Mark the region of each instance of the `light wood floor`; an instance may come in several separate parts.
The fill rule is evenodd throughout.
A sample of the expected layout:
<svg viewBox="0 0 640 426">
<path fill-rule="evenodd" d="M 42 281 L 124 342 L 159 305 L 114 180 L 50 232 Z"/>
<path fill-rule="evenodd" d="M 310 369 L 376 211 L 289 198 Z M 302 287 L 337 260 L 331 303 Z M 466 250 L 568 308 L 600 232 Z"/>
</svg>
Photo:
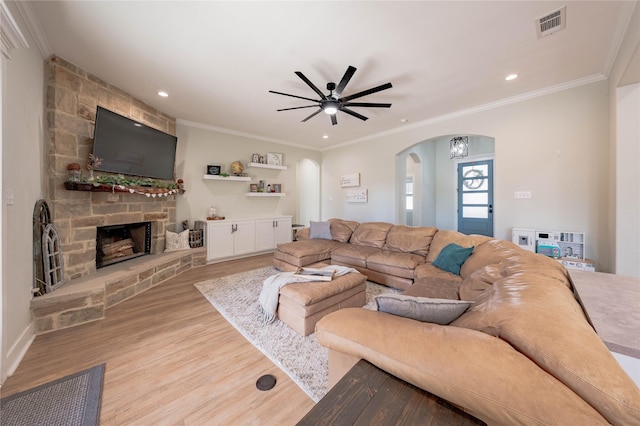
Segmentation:
<svg viewBox="0 0 640 426">
<path fill-rule="evenodd" d="M 254 257 L 195 268 L 108 310 L 104 320 L 37 337 L 14 374 L 6 380 L 1 389 L 3 397 L 90 367 L 97 364 L 106 363 L 100 425 L 154 425 L 158 424 L 215 425 L 294 425 L 315 403 L 285 374 L 229 324 L 194 287 L 195 282 L 271 265 L 272 254 Z M 274 374 L 278 380 L 275 388 L 265 392 L 255 389 L 256 380 L 263 374 Z"/>
</svg>

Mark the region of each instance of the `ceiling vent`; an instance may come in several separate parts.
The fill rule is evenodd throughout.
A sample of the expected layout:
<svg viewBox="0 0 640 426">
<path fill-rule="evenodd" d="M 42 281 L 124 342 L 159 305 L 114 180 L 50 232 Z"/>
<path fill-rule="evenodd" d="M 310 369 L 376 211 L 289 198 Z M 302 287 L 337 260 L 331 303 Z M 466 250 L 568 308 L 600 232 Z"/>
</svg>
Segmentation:
<svg viewBox="0 0 640 426">
<path fill-rule="evenodd" d="M 538 38 L 544 37 L 566 28 L 566 6 L 565 6 L 555 11 L 545 15 L 535 20 L 536 29 Z"/>
</svg>

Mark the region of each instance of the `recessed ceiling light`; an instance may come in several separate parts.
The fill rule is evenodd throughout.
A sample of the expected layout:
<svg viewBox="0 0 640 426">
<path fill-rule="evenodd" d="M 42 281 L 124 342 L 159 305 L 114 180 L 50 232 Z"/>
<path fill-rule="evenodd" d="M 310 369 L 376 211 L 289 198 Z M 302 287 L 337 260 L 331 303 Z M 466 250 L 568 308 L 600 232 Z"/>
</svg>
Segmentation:
<svg viewBox="0 0 640 426">
<path fill-rule="evenodd" d="M 327 139 L 330 137 L 327 135 L 323 135 L 322 137 L 323 139 Z"/>
<path fill-rule="evenodd" d="M 167 97 L 169 96 L 167 92 L 161 91 L 160 92 L 159 90 L 158 95 L 162 97 Z"/>
<path fill-rule="evenodd" d="M 509 74 L 505 79 L 506 81 L 510 81 L 516 79 L 518 76 L 518 74 Z"/>
<path fill-rule="evenodd" d="M 406 123 L 409 121 L 405 118 L 403 118 L 399 121 L 402 123 Z"/>
</svg>

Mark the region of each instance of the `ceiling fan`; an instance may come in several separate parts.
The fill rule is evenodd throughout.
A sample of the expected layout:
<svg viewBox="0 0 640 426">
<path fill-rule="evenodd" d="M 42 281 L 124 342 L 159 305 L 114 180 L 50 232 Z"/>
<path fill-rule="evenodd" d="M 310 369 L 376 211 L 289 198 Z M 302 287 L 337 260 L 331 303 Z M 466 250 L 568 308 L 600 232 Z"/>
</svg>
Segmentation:
<svg viewBox="0 0 640 426">
<path fill-rule="evenodd" d="M 326 86 L 330 94 L 324 95 L 300 70 L 294 73 L 303 80 L 320 98 L 319 100 L 309 98 L 270 90 L 269 92 L 315 102 L 315 104 L 297 107 L 279 109 L 276 111 L 283 111 L 316 107 L 319 109 L 301 121 L 305 122 L 310 119 L 322 111 L 329 115 L 333 126 L 337 124 L 336 112 L 341 111 L 365 121 L 369 118 L 352 110 L 348 107 L 365 107 L 390 108 L 391 103 L 379 103 L 351 102 L 351 100 L 375 93 L 392 87 L 391 83 L 382 84 L 376 87 L 343 97 L 341 95 L 346 86 L 356 71 L 355 67 L 349 66 L 337 86 L 334 82 L 329 82 Z"/>
</svg>

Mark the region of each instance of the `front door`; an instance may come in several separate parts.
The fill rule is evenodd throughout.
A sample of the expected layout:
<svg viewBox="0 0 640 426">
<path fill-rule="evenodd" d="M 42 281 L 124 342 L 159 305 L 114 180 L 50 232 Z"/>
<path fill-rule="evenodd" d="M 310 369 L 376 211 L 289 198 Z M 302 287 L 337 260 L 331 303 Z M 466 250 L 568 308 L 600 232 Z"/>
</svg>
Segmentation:
<svg viewBox="0 0 640 426">
<path fill-rule="evenodd" d="M 458 231 L 465 234 L 478 234 L 493 237 L 493 160 L 484 160 L 480 161 L 468 162 L 458 164 Z"/>
</svg>

